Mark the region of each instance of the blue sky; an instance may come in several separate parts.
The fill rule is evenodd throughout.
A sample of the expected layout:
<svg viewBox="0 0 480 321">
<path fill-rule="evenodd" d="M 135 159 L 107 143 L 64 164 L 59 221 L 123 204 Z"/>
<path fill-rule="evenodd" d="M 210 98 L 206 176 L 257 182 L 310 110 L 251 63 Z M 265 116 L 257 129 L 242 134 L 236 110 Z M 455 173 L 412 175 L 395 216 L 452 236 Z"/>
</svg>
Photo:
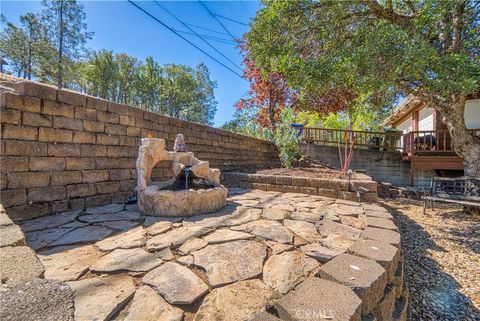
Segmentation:
<svg viewBox="0 0 480 321">
<path fill-rule="evenodd" d="M 248 82 L 239 77 L 199 51 L 128 2 L 124 1 L 78 1 L 84 5 L 87 16 L 88 31 L 94 31 L 93 39 L 88 42 L 88 47 L 95 49 L 108 49 L 118 53 L 126 53 L 143 60 L 148 56 L 152 56 L 161 64 L 171 63 L 184 64 L 193 66 L 204 61 L 209 67 L 212 79 L 218 81 L 218 87 L 214 93 L 218 102 L 218 109 L 215 118 L 215 126 L 219 126 L 231 119 L 234 109 L 233 105 L 248 90 Z M 208 12 L 199 1 L 161 1 L 161 4 L 182 21 L 195 26 L 189 26 L 200 34 L 212 36 L 231 41 L 231 37 Z M 253 18 L 259 6 L 258 1 L 204 1 L 205 5 L 214 13 L 247 24 Z M 5 1 L 0 1 L 2 15 L 6 16 L 7 20 L 17 24 L 19 16 L 28 12 L 38 12 L 42 9 L 40 1 Z M 137 4 L 166 24 L 177 30 L 189 31 L 160 7 L 152 1 L 138 1 Z M 241 67 L 241 56 L 238 49 L 231 42 L 227 43 L 209 40 L 209 42 L 238 66 Z M 241 70 L 234 66 L 223 57 L 193 35 L 183 34 L 182 35 L 235 71 L 241 74 Z M 230 33 L 239 38 L 248 30 L 248 26 L 240 24 L 218 17 Z M 213 31 L 198 28 L 207 28 Z"/>
</svg>

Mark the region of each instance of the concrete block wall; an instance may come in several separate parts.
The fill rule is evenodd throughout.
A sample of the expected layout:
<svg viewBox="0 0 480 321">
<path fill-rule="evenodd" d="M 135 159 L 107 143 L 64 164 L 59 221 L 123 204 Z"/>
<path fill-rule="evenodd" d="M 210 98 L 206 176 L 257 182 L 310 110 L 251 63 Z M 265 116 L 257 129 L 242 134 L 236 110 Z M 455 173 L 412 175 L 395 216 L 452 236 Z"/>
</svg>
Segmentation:
<svg viewBox="0 0 480 321">
<path fill-rule="evenodd" d="M 373 150 L 369 150 L 355 149 L 353 155 L 351 165 L 351 169 L 356 170 L 365 170 L 367 174 L 377 181 L 386 182 L 390 183 L 395 186 L 410 186 L 410 163 L 406 161 L 402 160 L 400 152 L 388 152 Z M 304 155 L 330 165 L 336 168 L 340 167 L 338 147 L 324 146 L 313 144 L 302 144 L 300 148 L 300 153 Z M 436 175 L 433 170 L 417 170 L 415 185 L 417 187 L 429 187 L 432 177 Z"/>
<path fill-rule="evenodd" d="M 1 93 L 0 192 L 0 201 L 14 220 L 23 220 L 51 213 L 121 201 L 129 193 L 133 193 L 136 183 L 136 159 L 141 138 L 149 136 L 166 139 L 168 149 L 172 149 L 176 134 L 183 133 L 190 151 L 194 151 L 196 158 L 209 161 L 212 167 L 227 170 L 246 168 L 261 168 L 279 165 L 278 153 L 274 145 L 269 142 L 194 123 L 167 117 L 138 108 L 115 103 L 82 94 L 32 82 L 17 82 L 12 92 Z M 153 172 L 153 179 L 169 176 L 169 164 L 161 163 Z"/>
</svg>

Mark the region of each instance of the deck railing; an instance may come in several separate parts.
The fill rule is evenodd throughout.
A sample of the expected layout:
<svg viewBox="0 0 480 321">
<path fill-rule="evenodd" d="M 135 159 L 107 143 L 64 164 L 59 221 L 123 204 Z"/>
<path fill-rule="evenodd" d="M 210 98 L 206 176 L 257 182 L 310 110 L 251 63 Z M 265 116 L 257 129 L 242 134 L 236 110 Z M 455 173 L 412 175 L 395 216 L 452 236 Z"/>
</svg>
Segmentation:
<svg viewBox="0 0 480 321">
<path fill-rule="evenodd" d="M 377 150 L 390 151 L 400 151 L 412 156 L 419 154 L 433 154 L 437 153 L 448 154 L 454 154 L 451 137 L 448 130 L 411 131 L 411 132 L 404 134 L 397 132 L 382 132 L 360 131 L 337 129 L 306 127 L 302 133 L 302 141 L 306 143 L 312 143 L 325 146 L 344 146 L 346 141 L 349 145 L 354 139 L 356 148 Z M 480 129 L 468 129 L 474 136 L 480 136 Z"/>
<path fill-rule="evenodd" d="M 454 150 L 450 134 L 448 130 L 428 130 L 426 131 L 412 131 L 403 135 L 403 150 L 410 155 L 414 155 L 418 153 L 423 154 L 431 154 L 436 153 L 445 154 L 454 153 Z M 480 129 L 469 129 L 468 131 L 472 133 L 475 136 L 480 136 Z"/>
<path fill-rule="evenodd" d="M 303 131 L 302 138 L 303 142 L 316 144 L 326 146 L 344 146 L 346 141 L 347 145 L 353 141 L 356 148 L 390 151 L 397 150 L 402 150 L 401 140 L 402 134 L 394 132 L 383 132 L 363 131 L 336 129 L 322 128 L 306 127 Z"/>
</svg>

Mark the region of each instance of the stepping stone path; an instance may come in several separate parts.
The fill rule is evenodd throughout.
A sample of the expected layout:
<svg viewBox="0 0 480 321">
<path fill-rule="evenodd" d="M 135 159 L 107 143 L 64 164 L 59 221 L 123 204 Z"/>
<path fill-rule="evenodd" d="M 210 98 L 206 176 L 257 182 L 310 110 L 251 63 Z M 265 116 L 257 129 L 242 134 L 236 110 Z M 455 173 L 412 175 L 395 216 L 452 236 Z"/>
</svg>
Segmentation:
<svg viewBox="0 0 480 321">
<path fill-rule="evenodd" d="M 196 301 L 201 296 L 208 292 L 208 286 L 189 269 L 177 263 L 168 262 L 146 274 L 142 282 L 151 286 L 171 304 L 190 304 Z"/>
<path fill-rule="evenodd" d="M 96 272 L 107 272 L 105 273 L 122 271 L 141 272 L 147 272 L 162 264 L 162 260 L 157 258 L 154 254 L 149 253 L 139 247 L 134 249 L 117 249 L 108 254 L 107 254 L 94 263 L 89 269 Z"/>
<path fill-rule="evenodd" d="M 89 278 L 81 280 L 69 282 L 68 283 L 75 292 L 74 304 L 75 306 L 75 320 L 108 320 L 128 303 L 135 292 L 135 287 L 131 276 L 121 275 L 112 276 Z"/>
<path fill-rule="evenodd" d="M 233 227 L 232 229 L 241 231 L 245 231 L 255 235 L 260 238 L 267 240 L 275 241 L 281 243 L 291 243 L 293 238 L 292 232 L 283 226 L 280 222 L 268 220 L 259 220 L 250 222 L 240 226 Z"/>
<path fill-rule="evenodd" d="M 280 254 L 271 256 L 266 262 L 263 269 L 263 281 L 281 294 L 285 294 L 289 291 L 296 285 L 305 279 L 308 275 L 312 266 L 308 265 L 303 255 L 300 251 L 288 251 Z"/>
<path fill-rule="evenodd" d="M 45 278 L 54 280 L 67 281 L 72 281 L 76 280 L 88 271 L 89 267 L 97 261 L 103 255 L 96 246 L 90 245 L 84 245 L 86 246 L 74 247 L 55 247 L 49 250 L 38 253 L 39 258 L 45 268 Z"/>
<path fill-rule="evenodd" d="M 133 298 L 132 303 L 128 310 L 128 314 L 125 319 L 125 321 L 154 321 L 158 320 L 173 321 L 183 321 L 183 311 L 174 307 L 169 304 L 149 286 L 142 286 L 137 289 Z"/>
<path fill-rule="evenodd" d="M 263 266 L 264 259 L 267 253 L 265 244 L 255 241 L 246 241 L 242 240 L 215 245 L 210 245 L 201 250 L 192 253 L 194 257 L 195 265 L 199 266 L 205 269 L 210 283 L 214 287 L 231 283 L 240 280 L 252 278 L 261 274 Z"/>
<path fill-rule="evenodd" d="M 144 216 L 132 205 L 115 204 L 89 208 L 83 213 L 73 211 L 22 222 L 23 233 L 0 209 L 0 228 L 7 233 L 1 239 L 0 256 L 2 288 L 1 295 L 31 281 L 33 277 L 48 279 L 43 287 L 53 294 L 50 300 L 64 305 L 48 312 L 62 320 L 108 320 L 113 318 L 119 320 L 214 321 L 342 320 L 394 320 L 404 318 L 407 308 L 405 287 L 403 280 L 403 264 L 399 248 L 400 236 L 388 211 L 378 204 L 365 204 L 302 194 L 233 189 L 226 207 L 214 213 L 181 218 Z M 56 296 L 60 288 L 66 296 Z M 24 246 L 24 242 L 39 253 Z M 309 310 L 311 315 L 300 315 Z"/>
</svg>

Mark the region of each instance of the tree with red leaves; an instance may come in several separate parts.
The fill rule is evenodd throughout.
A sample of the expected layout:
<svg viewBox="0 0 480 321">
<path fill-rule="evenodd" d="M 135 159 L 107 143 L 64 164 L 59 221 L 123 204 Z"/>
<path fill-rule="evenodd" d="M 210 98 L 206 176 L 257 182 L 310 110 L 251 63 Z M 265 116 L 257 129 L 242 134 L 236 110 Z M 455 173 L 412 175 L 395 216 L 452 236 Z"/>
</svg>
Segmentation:
<svg viewBox="0 0 480 321">
<path fill-rule="evenodd" d="M 258 108 L 257 121 L 262 127 L 267 127 L 274 130 L 276 124 L 279 120 L 280 113 L 286 106 L 294 106 L 297 100 L 297 95 L 289 86 L 280 73 L 271 73 L 267 75 L 257 68 L 254 61 L 249 57 L 248 46 L 246 43 L 241 43 L 240 48 L 244 54 L 243 63 L 245 67 L 243 73 L 244 77 L 250 81 L 250 87 L 247 93 L 248 98 L 243 98 L 238 101 L 235 106 L 239 110 L 247 108 Z"/>
</svg>

